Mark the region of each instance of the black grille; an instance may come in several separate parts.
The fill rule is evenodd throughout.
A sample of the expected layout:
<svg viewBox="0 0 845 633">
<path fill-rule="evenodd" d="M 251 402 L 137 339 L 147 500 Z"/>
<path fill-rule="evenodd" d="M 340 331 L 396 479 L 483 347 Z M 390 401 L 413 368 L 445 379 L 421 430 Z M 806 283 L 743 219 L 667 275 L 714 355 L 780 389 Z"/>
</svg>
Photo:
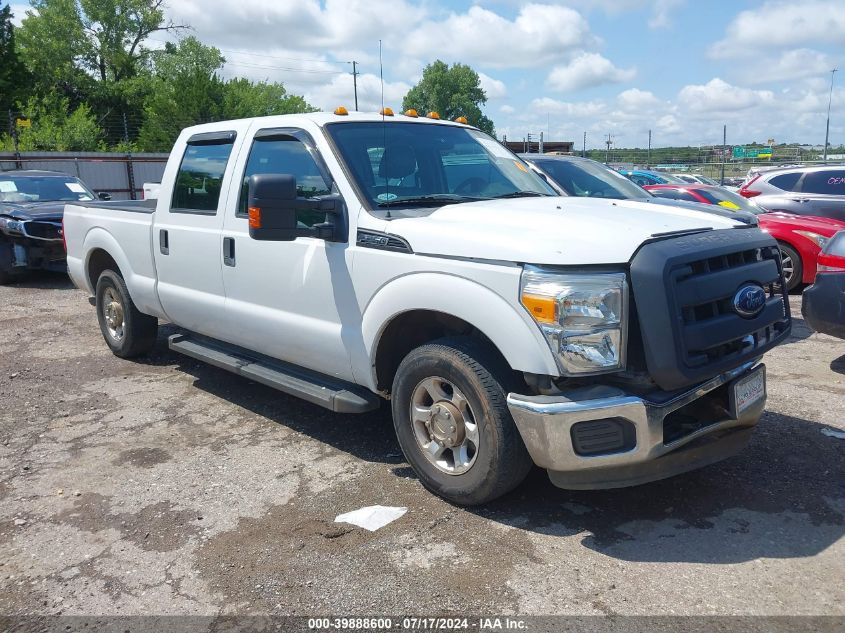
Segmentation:
<svg viewBox="0 0 845 633">
<path fill-rule="evenodd" d="M 61 223 L 50 222 L 28 221 L 24 226 L 26 234 L 31 237 L 39 239 L 54 240 L 61 240 Z"/>
<path fill-rule="evenodd" d="M 783 283 L 779 252 L 775 240 L 758 230 L 749 228 L 713 231 L 658 241 L 645 245 L 631 262 L 631 280 L 637 307 L 646 361 L 650 374 L 662 388 L 672 390 L 695 384 L 756 358 L 789 336 L 791 321 Z M 765 290 L 765 301 L 758 314 L 742 316 L 735 307 L 734 297 L 745 285 L 760 286 Z"/>
</svg>

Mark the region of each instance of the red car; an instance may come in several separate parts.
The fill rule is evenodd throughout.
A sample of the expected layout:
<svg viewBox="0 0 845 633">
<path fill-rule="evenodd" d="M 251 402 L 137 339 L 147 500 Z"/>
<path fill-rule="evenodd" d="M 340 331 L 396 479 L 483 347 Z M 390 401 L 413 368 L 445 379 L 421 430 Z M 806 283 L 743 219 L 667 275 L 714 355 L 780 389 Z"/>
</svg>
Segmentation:
<svg viewBox="0 0 845 633">
<path fill-rule="evenodd" d="M 741 196 L 717 186 L 687 184 L 689 185 L 650 185 L 643 187 L 658 197 L 675 199 L 717 205 L 730 209 L 747 211 L 757 215 L 761 229 L 774 237 L 780 244 L 784 276 L 788 290 L 792 290 L 803 283 L 812 283 L 815 278 L 819 253 L 828 240 L 839 230 L 845 229 L 845 222 L 828 218 L 775 212 L 767 212 Z"/>
</svg>

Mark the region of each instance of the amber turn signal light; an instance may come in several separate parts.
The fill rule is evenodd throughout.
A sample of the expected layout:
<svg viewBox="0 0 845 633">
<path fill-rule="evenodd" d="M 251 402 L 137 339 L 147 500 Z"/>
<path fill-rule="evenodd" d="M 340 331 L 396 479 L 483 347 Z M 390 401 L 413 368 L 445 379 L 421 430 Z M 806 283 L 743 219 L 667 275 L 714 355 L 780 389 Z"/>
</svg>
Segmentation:
<svg viewBox="0 0 845 633">
<path fill-rule="evenodd" d="M 249 207 L 248 212 L 248 224 L 249 228 L 254 229 L 262 229 L 261 209 L 257 207 Z"/>
</svg>

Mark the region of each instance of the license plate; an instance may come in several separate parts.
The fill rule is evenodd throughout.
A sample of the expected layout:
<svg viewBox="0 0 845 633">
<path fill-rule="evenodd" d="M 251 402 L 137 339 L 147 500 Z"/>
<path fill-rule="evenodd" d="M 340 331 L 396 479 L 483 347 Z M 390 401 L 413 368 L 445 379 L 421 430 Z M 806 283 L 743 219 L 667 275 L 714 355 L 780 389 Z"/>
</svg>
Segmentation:
<svg viewBox="0 0 845 633">
<path fill-rule="evenodd" d="M 734 417 L 738 418 L 747 410 L 765 399 L 766 395 L 765 378 L 765 368 L 761 366 L 751 374 L 736 381 L 733 386 L 732 399 Z"/>
</svg>

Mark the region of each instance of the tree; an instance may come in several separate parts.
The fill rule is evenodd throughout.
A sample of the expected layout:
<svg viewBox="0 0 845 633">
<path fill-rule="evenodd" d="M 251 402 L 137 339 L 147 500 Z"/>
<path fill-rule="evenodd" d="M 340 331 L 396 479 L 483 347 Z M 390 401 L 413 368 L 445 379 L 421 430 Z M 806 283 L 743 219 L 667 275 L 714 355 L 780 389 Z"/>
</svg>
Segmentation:
<svg viewBox="0 0 845 633">
<path fill-rule="evenodd" d="M 168 43 L 163 51 L 157 52 L 153 59 L 153 77 L 152 88 L 144 104 L 144 122 L 139 135 L 139 145 L 146 151 L 168 151 L 183 128 L 200 123 L 220 120 L 221 105 L 223 98 L 224 85 L 217 73 L 225 60 L 218 49 L 204 45 L 192 36 L 182 40 L 177 44 Z"/>
<path fill-rule="evenodd" d="M 43 97 L 32 97 L 21 107 L 22 113 L 30 122 L 30 127 L 20 127 L 17 132 L 20 151 L 96 151 L 104 149 L 100 139 L 101 131 L 88 106 L 82 105 L 75 109 L 71 109 L 68 99 L 56 94 Z M 13 141 L 7 134 L 0 139 L 0 144 L 8 151 L 14 147 Z"/>
<path fill-rule="evenodd" d="M 470 124 L 491 135 L 495 132 L 493 122 L 482 113 L 480 106 L 487 103 L 486 94 L 481 87 L 478 73 L 468 66 L 458 63 L 449 66 L 443 61 L 437 60 L 424 68 L 421 80 L 407 94 L 403 100 L 403 110 L 414 108 L 421 113 L 436 111 L 443 117 L 451 120 L 460 116 L 465 116 Z"/>
<path fill-rule="evenodd" d="M 146 46 L 147 38 L 156 33 L 177 31 L 185 27 L 164 20 L 164 0 L 31 0 L 31 8 L 18 31 L 18 44 L 23 58 L 35 80 L 37 94 L 45 95 L 57 91 L 69 98 L 73 107 L 86 102 L 100 119 L 112 118 L 116 120 L 125 115 L 134 120 L 140 119 L 143 100 L 150 88 L 150 61 L 153 51 Z M 122 125 L 110 125 L 107 140 L 113 144 L 123 137 Z"/>
<path fill-rule="evenodd" d="M 25 90 L 31 84 L 26 68 L 21 60 L 16 49 L 15 38 L 15 28 L 12 23 L 12 14 L 10 6 L 0 7 L 0 121 L 4 121 L 7 111 L 14 108 L 15 102 L 26 97 Z"/>
<path fill-rule="evenodd" d="M 244 78 L 230 80 L 225 83 L 221 115 L 225 119 L 231 119 L 308 112 L 317 111 L 306 102 L 304 98 L 298 95 L 289 95 L 282 84 L 262 82 L 254 83 Z"/>
<path fill-rule="evenodd" d="M 315 111 L 301 96 L 287 94 L 283 84 L 262 82 L 255 83 L 243 78 L 224 81 L 217 75 L 226 60 L 218 49 L 204 45 L 194 37 L 186 37 L 176 45 L 170 43 L 153 57 L 153 86 L 144 106 L 144 122 L 137 145 L 147 151 L 168 151 L 183 127 L 219 120 Z"/>
</svg>

